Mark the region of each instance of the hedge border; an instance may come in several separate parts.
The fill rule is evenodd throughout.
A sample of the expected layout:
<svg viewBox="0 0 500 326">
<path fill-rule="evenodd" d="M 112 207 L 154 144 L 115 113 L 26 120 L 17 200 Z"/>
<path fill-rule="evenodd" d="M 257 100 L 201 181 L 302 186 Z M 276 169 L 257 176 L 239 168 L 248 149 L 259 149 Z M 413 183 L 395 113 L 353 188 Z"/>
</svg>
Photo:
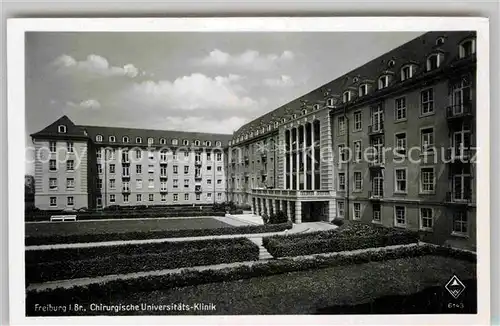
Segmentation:
<svg viewBox="0 0 500 326">
<path fill-rule="evenodd" d="M 25 239 L 25 246 L 70 243 L 104 242 L 109 241 L 139 240 L 184 237 L 196 237 L 218 235 L 231 235 L 280 232 L 292 228 L 293 224 L 290 222 L 271 225 L 249 225 L 241 226 L 206 229 L 188 229 L 168 230 L 154 231 L 132 232 L 125 232 L 94 234 L 57 235 L 37 236 L 27 236 Z"/>
<path fill-rule="evenodd" d="M 464 251 L 458 249 L 427 244 L 394 248 L 390 248 L 354 254 L 336 254 L 329 256 L 320 255 L 306 258 L 286 258 L 246 266 L 230 267 L 218 270 L 190 271 L 184 271 L 178 274 L 171 274 L 151 276 L 133 279 L 115 280 L 99 284 L 92 284 L 81 286 L 76 286 L 70 289 L 58 288 L 38 291 L 34 290 L 27 292 L 27 304 L 39 302 L 60 302 L 77 301 L 82 299 L 87 300 L 94 298 L 105 298 L 111 295 L 135 292 L 164 290 L 169 288 L 189 286 L 210 283 L 230 281 L 294 272 L 316 269 L 389 260 L 403 258 L 419 257 L 429 255 L 448 257 L 476 263 L 476 253 Z"/>
</svg>

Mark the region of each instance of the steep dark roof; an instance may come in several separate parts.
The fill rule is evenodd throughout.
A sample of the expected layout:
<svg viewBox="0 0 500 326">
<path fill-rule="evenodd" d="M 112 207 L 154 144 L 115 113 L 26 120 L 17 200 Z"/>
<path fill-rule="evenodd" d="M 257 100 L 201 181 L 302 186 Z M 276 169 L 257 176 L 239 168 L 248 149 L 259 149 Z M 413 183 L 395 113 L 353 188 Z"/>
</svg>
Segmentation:
<svg viewBox="0 0 500 326">
<path fill-rule="evenodd" d="M 148 145 L 148 138 L 154 138 L 154 145 L 160 145 L 160 139 L 163 138 L 166 140 L 166 145 L 171 145 L 173 139 L 178 139 L 178 145 L 182 145 L 184 140 L 188 140 L 191 146 L 198 139 L 203 147 L 203 141 L 210 141 L 212 147 L 216 147 L 216 142 L 220 141 L 222 146 L 227 146 L 232 134 L 218 134 L 194 132 L 163 130 L 158 130 L 131 128 L 96 126 L 75 125 L 67 116 L 63 116 L 47 127 L 38 132 L 31 135 L 34 138 L 85 138 L 96 142 L 96 136 L 100 134 L 103 138 L 101 144 L 126 145 L 122 142 L 123 136 L 129 136 L 129 145 L 136 145 L 136 137 L 142 137 L 142 145 Z M 67 129 L 67 133 L 58 133 L 58 125 L 65 125 Z M 110 136 L 115 136 L 116 141 L 113 143 L 108 142 Z"/>
<path fill-rule="evenodd" d="M 235 132 L 233 139 L 266 126 L 266 133 L 268 124 L 272 125 L 277 121 L 281 123 L 283 118 L 289 119 L 294 114 L 300 115 L 301 110 L 306 107 L 310 108 L 315 104 L 324 104 L 327 98 L 332 97 L 340 99 L 344 91 L 351 87 L 356 92 L 359 86 L 365 82 L 376 83 L 379 77 L 386 73 L 394 74 L 399 79 L 401 67 L 409 63 L 413 63 L 417 65 L 420 72 L 425 70 L 426 60 L 429 55 L 435 52 L 443 52 L 445 55 L 443 65 L 447 65 L 450 60 L 454 60 L 458 54 L 458 44 L 463 40 L 475 34 L 474 32 L 464 31 L 438 31 L 436 32 L 428 32 L 376 58 L 361 66 L 315 89 L 244 125 Z M 440 37 L 444 37 L 444 43 L 440 45 L 436 45 L 436 40 Z M 394 66 L 389 67 L 388 62 L 394 59 Z M 356 76 L 359 81 L 353 81 Z"/>
</svg>

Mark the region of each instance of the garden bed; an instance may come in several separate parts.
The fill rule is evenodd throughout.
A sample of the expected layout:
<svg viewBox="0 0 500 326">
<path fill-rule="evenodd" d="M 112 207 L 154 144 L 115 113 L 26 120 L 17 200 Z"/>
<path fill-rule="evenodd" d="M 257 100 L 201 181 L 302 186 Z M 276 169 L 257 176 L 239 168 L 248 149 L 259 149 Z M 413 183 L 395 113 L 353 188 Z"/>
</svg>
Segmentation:
<svg viewBox="0 0 500 326">
<path fill-rule="evenodd" d="M 124 274 L 145 271 L 236 262 L 258 260 L 259 254 L 258 246 L 246 238 L 233 238 L 178 242 L 167 242 L 150 244 L 105 246 L 85 248 L 75 248 L 26 251 L 26 283 L 32 283 L 63 279 L 67 279 L 117 274 Z"/>
<path fill-rule="evenodd" d="M 353 250 L 416 243 L 420 240 L 417 232 L 410 231 L 402 229 L 391 228 L 359 222 L 352 222 L 345 224 L 334 230 L 314 232 L 302 234 L 280 235 L 272 236 L 263 238 L 263 245 L 274 258 L 282 257 L 306 255 L 333 252 L 349 251 Z"/>
<path fill-rule="evenodd" d="M 229 227 L 194 229 L 149 230 L 141 231 L 113 232 L 111 229 L 104 233 L 95 233 L 95 230 L 89 230 L 88 233 L 76 234 L 61 234 L 39 235 L 35 234 L 26 236 L 25 241 L 25 245 L 43 245 L 50 244 L 73 243 L 104 242 L 108 241 L 131 240 L 158 239 L 166 238 L 189 237 L 194 237 L 218 235 L 249 234 L 279 232 L 292 228 L 292 222 L 273 225 L 254 225 Z"/>
</svg>

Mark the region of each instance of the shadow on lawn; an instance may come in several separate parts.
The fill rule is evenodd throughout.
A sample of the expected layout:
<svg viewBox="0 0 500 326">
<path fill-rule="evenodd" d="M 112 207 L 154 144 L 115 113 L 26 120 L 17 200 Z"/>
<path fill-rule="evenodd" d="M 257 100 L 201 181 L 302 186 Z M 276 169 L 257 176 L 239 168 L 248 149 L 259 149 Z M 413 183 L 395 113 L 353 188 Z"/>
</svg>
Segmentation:
<svg viewBox="0 0 500 326">
<path fill-rule="evenodd" d="M 443 286 L 436 286 L 427 288 L 420 292 L 409 295 L 392 295 L 380 297 L 369 303 L 354 305 L 340 305 L 327 307 L 318 309 L 315 314 L 473 314 L 477 313 L 477 280 L 469 280 L 462 282 L 466 287 L 465 291 L 455 300 Z"/>
</svg>

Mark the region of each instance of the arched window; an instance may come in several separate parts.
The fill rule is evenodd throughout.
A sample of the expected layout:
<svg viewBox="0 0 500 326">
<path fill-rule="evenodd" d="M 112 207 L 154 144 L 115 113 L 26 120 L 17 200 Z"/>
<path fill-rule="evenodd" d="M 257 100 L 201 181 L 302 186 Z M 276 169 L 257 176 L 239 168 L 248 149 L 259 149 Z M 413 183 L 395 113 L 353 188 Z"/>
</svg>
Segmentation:
<svg viewBox="0 0 500 326">
<path fill-rule="evenodd" d="M 384 75 L 380 77 L 379 76 L 378 84 L 378 88 L 381 89 L 385 88 L 389 86 L 389 79 L 390 81 L 389 75 Z"/>
<path fill-rule="evenodd" d="M 103 138 L 102 135 L 96 135 L 96 142 L 102 142 Z"/>
<path fill-rule="evenodd" d="M 353 80 L 354 83 L 356 83 L 360 80 L 359 79 L 358 77 L 354 77 Z"/>
<path fill-rule="evenodd" d="M 395 66 L 395 61 L 394 60 L 390 60 L 388 63 L 388 67 L 391 68 Z"/>
<path fill-rule="evenodd" d="M 178 145 L 178 140 L 176 139 L 172 139 L 172 145 Z"/>
<path fill-rule="evenodd" d="M 272 127 L 269 123 L 267 130 L 268 128 L 268 131 L 271 131 Z"/>
<path fill-rule="evenodd" d="M 113 144 L 116 140 L 115 136 L 109 136 L 108 140 L 109 138 L 109 142 L 113 142 Z"/>
<path fill-rule="evenodd" d="M 206 146 L 211 146 L 211 141 L 206 141 Z"/>
<path fill-rule="evenodd" d="M 320 105 L 318 104 L 314 104 L 313 106 L 313 110 L 317 110 L 320 109 Z"/>
<path fill-rule="evenodd" d="M 413 64 L 406 64 L 408 65 L 404 65 L 401 69 L 401 81 L 404 81 L 413 77 L 413 73 L 415 72 L 416 68 L 417 67 Z"/>
<path fill-rule="evenodd" d="M 141 144 L 142 142 L 142 138 L 140 137 L 136 137 L 136 143 Z"/>
<path fill-rule="evenodd" d="M 297 117 L 296 113 L 295 115 L 294 113 L 292 116 L 292 119 L 296 119 Z"/>
<path fill-rule="evenodd" d="M 200 146 L 200 140 L 195 140 L 194 142 L 195 146 Z"/>
<path fill-rule="evenodd" d="M 148 139 L 148 145 L 152 145 L 154 143 L 154 139 L 150 137 Z"/>
<path fill-rule="evenodd" d="M 364 83 L 366 84 L 361 84 L 359 87 L 359 97 L 360 97 L 364 96 L 368 94 L 368 84 Z"/>
<path fill-rule="evenodd" d="M 329 98 L 327 101 L 327 106 L 329 107 L 333 107 L 335 103 L 333 98 Z"/>
<path fill-rule="evenodd" d="M 301 113 L 302 115 L 306 115 L 307 113 L 307 109 L 303 109 Z"/>
<path fill-rule="evenodd" d="M 438 37 L 436 40 L 435 44 L 438 46 L 443 45 L 445 41 L 445 38 L 443 37 Z"/>
<path fill-rule="evenodd" d="M 475 39 L 469 39 L 462 41 L 459 45 L 459 58 L 464 58 L 469 56 L 475 53 L 476 52 L 476 48 Z"/>
<path fill-rule="evenodd" d="M 221 146 L 221 142 L 220 141 L 216 141 L 216 146 L 219 147 Z"/>
<path fill-rule="evenodd" d="M 129 137 L 127 136 L 123 136 L 122 139 L 123 144 L 124 143 L 128 143 L 129 141 Z"/>
<path fill-rule="evenodd" d="M 67 128 L 66 125 L 59 125 L 58 128 L 58 132 L 61 133 L 65 133 L 67 132 Z"/>
<path fill-rule="evenodd" d="M 183 144 L 184 146 L 188 146 L 189 145 L 189 141 L 187 140 L 183 140 Z"/>
<path fill-rule="evenodd" d="M 427 71 L 430 71 L 439 68 L 444 57 L 442 53 L 435 53 L 428 56 L 427 61 Z"/>
<path fill-rule="evenodd" d="M 164 138 L 160 138 L 160 143 L 161 145 L 165 145 L 166 143 L 166 139 Z"/>
<path fill-rule="evenodd" d="M 351 91 L 347 90 L 349 91 L 345 91 L 343 94 L 343 103 L 347 103 L 347 102 L 351 101 Z"/>
</svg>

